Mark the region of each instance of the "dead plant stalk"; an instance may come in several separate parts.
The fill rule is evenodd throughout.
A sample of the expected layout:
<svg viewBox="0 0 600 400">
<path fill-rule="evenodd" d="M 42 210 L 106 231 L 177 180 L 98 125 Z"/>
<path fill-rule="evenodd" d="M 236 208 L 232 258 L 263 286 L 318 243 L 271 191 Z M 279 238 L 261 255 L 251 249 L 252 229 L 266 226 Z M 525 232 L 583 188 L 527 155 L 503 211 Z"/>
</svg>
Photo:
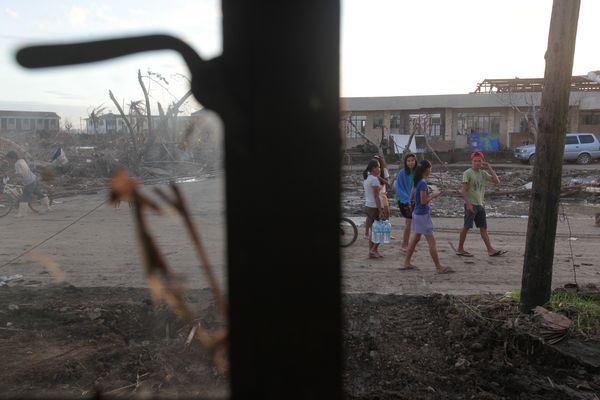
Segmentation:
<svg viewBox="0 0 600 400">
<path fill-rule="evenodd" d="M 124 170 L 118 170 L 111 183 L 110 201 L 114 203 L 120 201 L 133 201 L 137 235 L 141 246 L 141 251 L 152 298 L 155 303 L 165 301 L 180 318 L 196 328 L 193 336 L 206 348 L 210 351 L 213 362 L 221 374 L 227 373 L 228 367 L 225 356 L 227 333 L 226 329 L 216 331 L 212 334 L 198 323 L 194 321 L 194 317 L 183 296 L 184 292 L 179 281 L 164 257 L 150 232 L 145 216 L 145 210 L 152 210 L 162 214 L 162 208 L 155 202 L 142 193 L 136 180 L 128 176 Z M 201 260 L 219 310 L 225 320 L 226 308 L 224 298 L 215 278 L 207 255 L 202 245 L 200 237 L 194 229 L 190 215 L 181 193 L 173 182 L 170 186 L 173 193 L 173 198 L 163 191 L 156 190 L 162 199 L 181 214 L 198 256 Z"/>
</svg>

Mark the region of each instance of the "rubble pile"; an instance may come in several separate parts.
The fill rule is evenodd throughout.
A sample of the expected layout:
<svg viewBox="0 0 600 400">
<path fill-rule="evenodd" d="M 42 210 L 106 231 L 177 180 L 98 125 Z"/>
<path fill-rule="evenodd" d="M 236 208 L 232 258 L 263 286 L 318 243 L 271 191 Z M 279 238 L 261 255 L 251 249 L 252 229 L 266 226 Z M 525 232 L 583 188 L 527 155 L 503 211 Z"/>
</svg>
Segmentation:
<svg viewBox="0 0 600 400">
<path fill-rule="evenodd" d="M 3 159 L 7 151 L 14 150 L 24 157 L 30 166 L 42 179 L 48 185 L 53 186 L 55 198 L 78 194 L 93 193 L 105 188 L 117 169 L 125 168 L 142 181 L 165 180 L 180 177 L 193 177 L 214 173 L 220 161 L 219 152 L 203 148 L 196 144 L 185 151 L 186 146 L 179 143 L 164 143 L 158 142 L 147 149 L 143 144 L 137 144 L 138 153 L 135 152 L 128 136 L 124 134 L 82 135 L 74 135 L 63 132 L 54 134 L 26 133 L 21 132 L 4 135 L 0 139 L 0 172 L 4 174 L 13 168 Z"/>
<path fill-rule="evenodd" d="M 488 214 L 495 215 L 526 215 L 532 187 L 532 170 L 516 167 L 495 169 L 501 181 L 500 185 L 489 185 L 486 192 Z M 429 185 L 433 188 L 442 192 L 442 196 L 436 199 L 431 215 L 437 216 L 454 217 L 463 215 L 462 197 L 460 191 L 462 180 L 462 174 L 466 167 L 460 166 L 448 165 L 447 168 L 437 166 L 428 180 Z M 562 201 L 584 202 L 590 204 L 600 204 L 600 178 L 594 169 L 578 169 L 563 171 L 561 197 Z M 342 178 L 342 207 L 345 215 L 362 215 L 364 202 L 362 170 L 359 166 L 350 170 L 344 171 Z M 387 195 L 391 199 L 395 199 L 393 183 Z M 390 171 L 392 184 L 397 172 L 397 168 Z M 392 208 L 396 208 L 395 201 L 391 201 Z"/>
</svg>

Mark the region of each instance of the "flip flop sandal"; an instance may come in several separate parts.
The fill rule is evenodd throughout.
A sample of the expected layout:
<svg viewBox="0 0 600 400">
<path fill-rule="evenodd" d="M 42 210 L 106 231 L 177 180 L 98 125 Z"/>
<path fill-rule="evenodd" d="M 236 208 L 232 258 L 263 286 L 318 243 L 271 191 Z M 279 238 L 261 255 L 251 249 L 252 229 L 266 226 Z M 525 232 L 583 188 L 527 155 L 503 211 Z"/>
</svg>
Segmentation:
<svg viewBox="0 0 600 400">
<path fill-rule="evenodd" d="M 415 270 L 419 270 L 419 268 L 413 265 L 407 265 L 409 266 L 400 267 L 399 270 L 402 271 Z"/>
<path fill-rule="evenodd" d="M 465 251 L 466 252 L 459 253 L 461 252 L 459 252 L 454 253 L 458 256 L 463 257 L 474 257 L 474 255 L 470 253 Z"/>
<path fill-rule="evenodd" d="M 442 267 L 444 268 L 440 271 L 435 272 L 438 274 L 445 274 L 454 273 L 455 271 L 449 267 Z"/>
<path fill-rule="evenodd" d="M 490 257 L 493 257 L 500 256 L 507 253 L 507 251 L 505 250 L 499 250 L 492 254 L 489 254 Z"/>
</svg>

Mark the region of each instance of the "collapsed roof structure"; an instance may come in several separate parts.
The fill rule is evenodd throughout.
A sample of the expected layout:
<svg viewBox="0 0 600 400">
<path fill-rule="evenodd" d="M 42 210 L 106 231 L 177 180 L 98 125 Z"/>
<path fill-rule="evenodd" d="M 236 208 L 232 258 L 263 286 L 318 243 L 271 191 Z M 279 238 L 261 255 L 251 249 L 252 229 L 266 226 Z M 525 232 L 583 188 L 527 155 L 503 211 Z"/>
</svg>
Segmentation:
<svg viewBox="0 0 600 400">
<path fill-rule="evenodd" d="M 509 92 L 513 93 L 518 92 L 542 92 L 543 86 L 544 78 L 520 78 L 516 77 L 513 79 L 486 79 L 476 85 L 478 86 L 473 93 L 480 93 Z M 571 80 L 571 92 L 579 92 L 600 91 L 600 71 L 592 71 L 587 75 L 573 76 Z"/>
</svg>

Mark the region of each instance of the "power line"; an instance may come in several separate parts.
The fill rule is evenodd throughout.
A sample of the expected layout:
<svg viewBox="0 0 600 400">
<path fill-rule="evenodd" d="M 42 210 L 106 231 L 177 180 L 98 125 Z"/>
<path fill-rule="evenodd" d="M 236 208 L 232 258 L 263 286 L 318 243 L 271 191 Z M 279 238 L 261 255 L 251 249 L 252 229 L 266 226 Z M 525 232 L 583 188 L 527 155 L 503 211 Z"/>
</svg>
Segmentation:
<svg viewBox="0 0 600 400">
<path fill-rule="evenodd" d="M 107 203 L 108 200 L 106 199 L 90 210 L 76 219 L 72 222 L 63 228 L 37 244 L 25 251 L 20 254 L 4 264 L 0 265 L 0 269 L 1 269 L 13 263 L 22 257 L 60 234 L 72 226 L 98 209 L 102 206 Z M 156 180 L 146 180 L 142 182 L 145 184 L 149 183 L 152 184 L 156 184 L 165 183 L 169 181 L 177 181 L 178 178 L 174 178 L 162 179 L 163 178 Z"/>
<path fill-rule="evenodd" d="M 11 264 L 30 252 L 35 249 L 57 236 L 75 224 L 95 211 L 105 204 L 109 200 L 104 200 L 99 204 L 89 211 L 82 215 L 72 222 L 60 230 L 53 234 L 49 237 L 40 242 L 4 264 L 0 265 L 0 269 L 5 267 Z"/>
</svg>

